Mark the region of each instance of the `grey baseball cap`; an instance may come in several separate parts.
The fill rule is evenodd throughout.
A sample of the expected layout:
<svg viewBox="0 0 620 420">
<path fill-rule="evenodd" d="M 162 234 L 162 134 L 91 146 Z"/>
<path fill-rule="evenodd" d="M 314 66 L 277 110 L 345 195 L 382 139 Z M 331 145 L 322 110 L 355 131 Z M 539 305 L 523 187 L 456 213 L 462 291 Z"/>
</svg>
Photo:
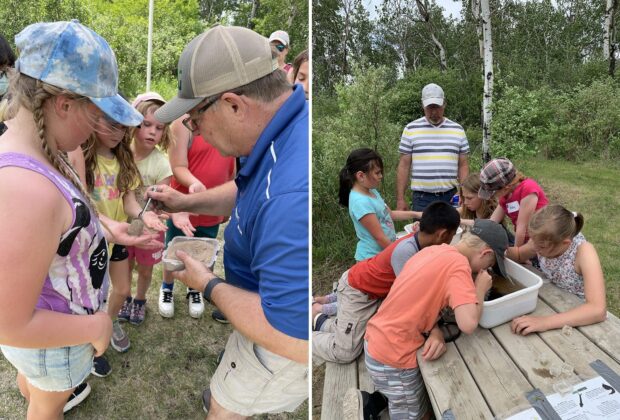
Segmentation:
<svg viewBox="0 0 620 420">
<path fill-rule="evenodd" d="M 238 88 L 267 75 L 278 69 L 277 58 L 272 58 L 272 49 L 267 38 L 249 29 L 241 27 L 216 25 L 193 39 L 184 49 L 178 63 L 178 95 L 155 112 L 155 118 L 164 123 L 170 122 L 185 114 L 207 97 Z"/>
<path fill-rule="evenodd" d="M 507 234 L 504 228 L 499 224 L 488 219 L 476 219 L 473 226 L 470 231 L 473 234 L 477 236 L 485 242 L 495 253 L 498 267 L 503 276 L 508 279 L 504 263 L 504 255 L 509 243 Z"/>
</svg>

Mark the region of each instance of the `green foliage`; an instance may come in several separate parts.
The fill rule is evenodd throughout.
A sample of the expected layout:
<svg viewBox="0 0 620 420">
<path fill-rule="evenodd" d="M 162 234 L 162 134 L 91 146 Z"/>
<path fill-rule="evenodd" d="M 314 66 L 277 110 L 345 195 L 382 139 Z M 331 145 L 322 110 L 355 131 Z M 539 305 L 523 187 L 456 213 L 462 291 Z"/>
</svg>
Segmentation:
<svg viewBox="0 0 620 420">
<path fill-rule="evenodd" d="M 387 93 L 386 80 L 389 70 L 383 67 L 363 69 L 357 65 L 353 69 L 353 82 L 348 84 L 340 83 L 336 88 L 335 96 L 318 99 L 317 104 L 329 104 L 330 113 L 323 113 L 320 118 L 314 115 L 312 164 L 313 176 L 313 256 L 321 260 L 330 259 L 352 260 L 356 241 L 355 233 L 347 209 L 338 205 L 339 172 L 344 165 L 349 152 L 356 148 L 367 147 L 375 149 L 383 157 L 385 178 L 381 193 L 388 204 L 394 206 L 395 177 L 398 155 L 397 150 L 401 127 L 389 122 L 386 117 Z"/>
<path fill-rule="evenodd" d="M 491 126 L 492 146 L 493 156 L 522 157 L 534 156 L 540 152 L 540 139 L 548 130 L 553 117 L 555 101 L 551 89 L 544 87 L 538 90 L 529 91 L 518 87 L 505 87 L 505 89 L 500 85 L 498 90 L 502 90 L 502 95 L 494 100 L 493 107 L 493 117 Z"/>
<path fill-rule="evenodd" d="M 620 155 L 620 87 L 612 78 L 593 81 L 588 87 L 580 85 L 565 92 L 551 89 L 544 86 L 536 90 L 527 90 L 516 87 L 501 88 L 502 93 L 494 101 L 494 113 L 491 130 L 493 155 L 515 158 L 523 158 L 541 154 L 546 157 L 576 161 L 591 159 L 617 159 Z"/>
<path fill-rule="evenodd" d="M 479 75 L 472 75 L 468 80 L 455 70 L 450 70 L 446 72 L 440 72 L 439 69 L 425 67 L 413 72 L 409 72 L 400 80 L 396 84 L 391 91 L 389 107 L 389 116 L 390 120 L 400 125 L 404 124 L 424 114 L 421 101 L 421 90 L 427 83 L 437 83 L 443 88 L 447 101 L 446 116 L 451 119 L 466 127 L 480 125 L 480 121 L 482 98 L 482 80 Z"/>
<path fill-rule="evenodd" d="M 309 48 L 308 29 L 308 0 L 261 0 L 257 16 L 254 20 L 254 30 L 267 37 L 273 32 L 277 30 L 284 30 L 289 34 L 290 42 L 290 50 L 287 56 L 287 61 L 292 63 L 295 57 L 301 52 Z"/>
</svg>

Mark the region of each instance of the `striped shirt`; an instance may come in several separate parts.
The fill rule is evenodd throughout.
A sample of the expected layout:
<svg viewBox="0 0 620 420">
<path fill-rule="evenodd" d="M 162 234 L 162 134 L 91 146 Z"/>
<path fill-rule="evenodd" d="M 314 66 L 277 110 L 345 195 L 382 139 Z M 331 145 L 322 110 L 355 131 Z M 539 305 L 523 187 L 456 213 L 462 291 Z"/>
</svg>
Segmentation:
<svg viewBox="0 0 620 420">
<path fill-rule="evenodd" d="M 403 131 L 399 147 L 399 153 L 412 155 L 411 176 L 411 189 L 415 191 L 430 192 L 444 192 L 458 186 L 458 164 L 459 156 L 469 153 L 469 147 L 465 132 L 462 126 L 446 118 L 440 125 L 436 126 L 429 123 L 424 116 L 407 125 Z"/>
</svg>

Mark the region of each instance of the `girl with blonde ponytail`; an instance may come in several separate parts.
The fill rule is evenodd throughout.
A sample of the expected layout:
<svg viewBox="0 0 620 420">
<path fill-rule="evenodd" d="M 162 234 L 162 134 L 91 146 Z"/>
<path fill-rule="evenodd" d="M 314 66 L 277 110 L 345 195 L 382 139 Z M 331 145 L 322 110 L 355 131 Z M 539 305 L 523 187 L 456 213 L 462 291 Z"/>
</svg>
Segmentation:
<svg viewBox="0 0 620 420">
<path fill-rule="evenodd" d="M 76 21 L 32 24 L 14 38 L 20 54 L 9 82 L 11 121 L 7 131 L 0 137 L 0 196 L 5 198 L 0 203 L 0 295 L 0 348 L 6 358 L 17 370 L 17 385 L 28 402 L 28 419 L 57 418 L 83 400 L 91 391 L 85 381 L 93 366 L 93 356 L 102 354 L 108 346 L 112 332 L 111 319 L 103 310 L 109 287 L 107 241 L 89 197 L 65 156 L 66 152 L 76 149 L 92 134 L 98 120 L 106 116 L 126 125 L 138 125 L 143 117 L 117 95 L 117 67 L 114 55 L 106 41 L 91 30 Z M 110 223 L 109 237 L 122 241 L 129 240 L 126 224 Z M 153 239 L 145 236 L 129 242 L 147 243 Z"/>
<path fill-rule="evenodd" d="M 545 316 L 523 316 L 513 320 L 511 326 L 513 333 L 526 335 L 532 332 L 561 328 L 565 325 L 573 327 L 587 325 L 606 320 L 606 306 L 605 283 L 599 258 L 593 245 L 587 241 L 581 231 L 584 224 L 584 218 L 580 213 L 572 212 L 560 205 L 549 205 L 538 210 L 530 219 L 528 229 L 531 239 L 523 246 L 508 248 L 506 256 L 518 262 L 525 262 L 537 255 L 542 273 L 555 285 L 579 297 L 584 303 L 566 312 Z"/>
</svg>

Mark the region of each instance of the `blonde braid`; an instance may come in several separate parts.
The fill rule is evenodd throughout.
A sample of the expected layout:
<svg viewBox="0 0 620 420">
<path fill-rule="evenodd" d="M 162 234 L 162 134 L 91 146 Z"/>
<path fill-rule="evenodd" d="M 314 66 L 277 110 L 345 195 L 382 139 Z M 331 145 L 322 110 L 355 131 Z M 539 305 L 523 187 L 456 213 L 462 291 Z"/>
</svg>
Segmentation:
<svg viewBox="0 0 620 420">
<path fill-rule="evenodd" d="M 38 130 L 38 134 L 42 149 L 48 158 L 53 167 L 59 172 L 79 190 L 88 202 L 95 215 L 98 215 L 97 208 L 86 190 L 79 179 L 75 170 L 65 157 L 63 153 L 58 151 L 56 144 L 50 144 L 50 141 L 46 138 L 45 131 L 45 121 L 43 111 L 43 105 L 45 101 L 53 96 L 53 93 L 47 90 L 44 83 L 37 80 L 36 86 L 32 100 L 32 111 L 36 125 Z"/>
</svg>

